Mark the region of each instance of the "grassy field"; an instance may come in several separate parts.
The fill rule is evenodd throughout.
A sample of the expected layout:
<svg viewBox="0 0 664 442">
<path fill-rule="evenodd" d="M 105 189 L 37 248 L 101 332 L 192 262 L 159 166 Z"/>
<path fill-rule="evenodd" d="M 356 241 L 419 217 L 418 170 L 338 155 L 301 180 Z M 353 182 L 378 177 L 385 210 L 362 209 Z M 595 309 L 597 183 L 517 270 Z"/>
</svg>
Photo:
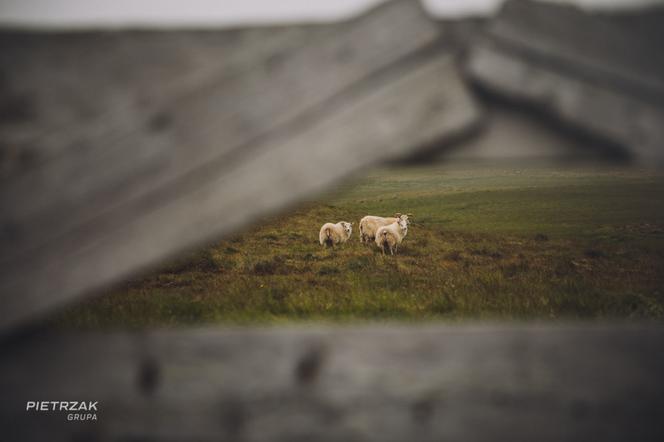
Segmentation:
<svg viewBox="0 0 664 442">
<path fill-rule="evenodd" d="M 646 171 L 599 168 L 499 168 L 430 166 L 379 170 L 286 214 L 261 221 L 255 228 L 174 261 L 152 273 L 126 283 L 97 298 L 69 309 L 55 319 L 56 326 L 83 328 L 118 326 L 137 327 L 211 323 L 267 323 L 301 321 L 403 320 L 408 321 L 482 319 L 664 318 L 664 174 Z M 357 234 L 357 221 L 366 214 L 390 215 L 396 211 L 413 213 L 413 224 L 398 256 L 382 256 L 377 248 L 360 245 Z M 318 229 L 325 221 L 355 221 L 352 241 L 336 250 L 323 250 L 318 243 Z"/>
</svg>

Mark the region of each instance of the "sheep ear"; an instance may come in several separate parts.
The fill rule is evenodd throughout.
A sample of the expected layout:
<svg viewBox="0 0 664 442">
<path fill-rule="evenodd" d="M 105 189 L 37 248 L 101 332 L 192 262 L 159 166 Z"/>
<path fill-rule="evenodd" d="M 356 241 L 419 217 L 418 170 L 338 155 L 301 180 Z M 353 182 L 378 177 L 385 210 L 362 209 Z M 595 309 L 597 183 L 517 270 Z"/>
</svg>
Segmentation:
<svg viewBox="0 0 664 442">
<path fill-rule="evenodd" d="M 400 218 L 401 217 L 401 213 L 397 212 L 395 215 L 396 218 Z"/>
</svg>

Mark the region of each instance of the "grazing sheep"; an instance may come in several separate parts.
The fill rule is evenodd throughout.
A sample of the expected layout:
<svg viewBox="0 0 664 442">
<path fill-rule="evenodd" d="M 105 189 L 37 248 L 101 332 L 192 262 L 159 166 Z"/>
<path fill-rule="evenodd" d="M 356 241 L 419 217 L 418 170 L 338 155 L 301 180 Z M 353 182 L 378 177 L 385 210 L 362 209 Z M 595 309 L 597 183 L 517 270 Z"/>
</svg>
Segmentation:
<svg viewBox="0 0 664 442">
<path fill-rule="evenodd" d="M 360 220 L 359 226 L 360 242 L 368 244 L 375 240 L 378 228 L 392 224 L 398 221 L 401 215 L 399 212 L 393 217 L 383 217 L 367 215 Z"/>
<path fill-rule="evenodd" d="M 402 242 L 408 231 L 408 225 L 409 223 L 407 215 L 401 215 L 397 221 L 387 226 L 380 226 L 376 232 L 375 242 L 381 250 L 384 255 L 387 249 L 393 255 L 398 252 L 398 247 Z"/>
<path fill-rule="evenodd" d="M 402 213 L 396 213 L 394 217 L 382 217 L 369 215 L 362 218 L 359 225 L 360 241 L 363 243 L 369 244 L 373 241 L 375 241 L 377 231 L 380 227 L 387 226 L 396 222 L 402 217 Z M 413 214 L 407 214 L 406 219 Z"/>
<path fill-rule="evenodd" d="M 352 223 L 342 221 L 335 224 L 327 223 L 322 226 L 319 233 L 319 240 L 321 245 L 333 247 L 335 245 L 342 244 L 349 240 L 352 232 Z"/>
</svg>

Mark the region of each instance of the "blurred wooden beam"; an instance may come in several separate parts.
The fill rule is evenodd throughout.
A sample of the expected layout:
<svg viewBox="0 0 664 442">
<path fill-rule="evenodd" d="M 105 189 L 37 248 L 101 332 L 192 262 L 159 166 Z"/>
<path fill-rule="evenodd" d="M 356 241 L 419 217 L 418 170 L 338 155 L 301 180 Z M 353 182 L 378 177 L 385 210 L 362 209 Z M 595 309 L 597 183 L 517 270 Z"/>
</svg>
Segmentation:
<svg viewBox="0 0 664 442">
<path fill-rule="evenodd" d="M 43 64 L 42 75 L 30 81 L 51 81 L 49 93 L 67 82 L 66 92 L 94 110 L 91 122 L 75 112 L 68 112 L 63 124 L 42 132 L 39 118 L 10 124 L 40 134 L 30 145 L 38 151 L 43 147 L 48 153 L 18 168 L 10 168 L 0 187 L 0 302 L 0 331 L 203 242 L 243 227 L 259 215 L 281 209 L 370 164 L 413 152 L 420 147 L 472 128 L 480 116 L 444 45 L 440 44 L 437 24 L 432 23 L 416 1 L 395 1 L 382 6 L 364 16 L 317 33 L 286 37 L 262 50 L 253 38 L 247 50 L 260 52 L 250 59 L 237 61 L 237 72 L 229 74 L 222 63 L 190 72 L 167 63 L 162 71 L 145 71 L 132 76 L 133 65 L 124 63 L 125 78 L 108 77 L 108 90 L 98 96 L 85 87 L 86 58 L 51 59 L 48 53 L 34 52 L 32 64 Z M 165 78 L 163 87 L 150 86 L 147 95 L 140 93 L 140 84 L 159 84 Z M 123 106 L 114 107 L 115 96 L 129 97 Z M 19 69 L 11 78 L 19 76 L 22 64 L 4 66 L 5 70 Z M 31 99 L 57 105 L 37 93 Z M 76 73 L 82 89 L 69 84 Z M 139 52 L 134 52 L 136 66 L 142 66 Z M 108 56 L 123 52 L 109 49 Z M 216 56 L 224 58 L 223 46 Z"/>
<path fill-rule="evenodd" d="M 334 328 L 287 328 L 180 331 L 70 335 L 62 334 L 33 335 L 3 345 L 0 354 L 0 427 L 6 440 L 172 440 L 287 441 L 300 440 L 388 441 L 495 440 L 580 441 L 661 441 L 664 435 L 661 419 L 664 408 L 664 357 L 661 352 L 664 330 L 661 326 L 519 326 L 454 326 Z M 25 412 L 27 401 L 60 400 L 99 401 L 96 422 L 67 422 L 67 412 Z"/>
<path fill-rule="evenodd" d="M 510 0 L 490 23 L 485 36 L 477 41 L 468 57 L 467 70 L 473 81 L 486 89 L 520 103 L 525 103 L 571 126 L 624 148 L 638 161 L 664 163 L 664 63 L 658 43 L 634 26 L 626 27 L 610 17 L 586 12 L 569 5 L 557 5 L 525 0 Z"/>
</svg>

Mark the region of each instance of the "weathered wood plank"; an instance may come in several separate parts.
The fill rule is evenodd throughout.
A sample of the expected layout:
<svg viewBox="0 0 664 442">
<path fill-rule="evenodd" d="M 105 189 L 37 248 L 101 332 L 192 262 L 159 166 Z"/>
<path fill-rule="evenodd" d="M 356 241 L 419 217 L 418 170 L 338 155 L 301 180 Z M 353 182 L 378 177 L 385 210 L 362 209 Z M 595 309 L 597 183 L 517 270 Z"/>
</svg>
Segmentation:
<svg viewBox="0 0 664 442">
<path fill-rule="evenodd" d="M 0 179 L 67 154 L 83 155 L 111 144 L 105 137 L 114 138 L 119 132 L 139 127 L 166 107 L 176 104 L 177 100 L 211 83 L 218 84 L 254 68 L 263 66 L 269 58 L 302 46 L 302 42 L 333 32 L 333 27 L 326 26 L 260 28 L 219 31 L 108 32 L 38 33 L 0 31 L 0 96 L 3 102 L 0 123 L 0 139 L 4 141 L 0 172 Z"/>
<path fill-rule="evenodd" d="M 0 358 L 0 425 L 7 440 L 264 440 L 427 441 L 431 440 L 658 441 L 664 437 L 664 383 L 660 380 L 664 364 L 661 348 L 664 331 L 661 327 L 627 326 L 474 326 L 452 327 L 431 326 L 418 328 L 394 327 L 239 330 L 164 331 L 141 334 L 117 333 L 109 334 L 32 336 L 4 346 Z M 98 422 L 69 423 L 65 412 L 37 413 L 24 411 L 28 400 L 87 400 L 99 402 Z"/>
<path fill-rule="evenodd" d="M 664 60 L 660 57 L 657 45 L 635 29 L 628 30 L 607 17 L 583 12 L 573 7 L 518 0 L 508 2 L 488 28 L 487 36 L 476 44 L 468 59 L 467 70 L 473 80 L 485 88 L 521 102 L 530 104 L 564 122 L 627 149 L 637 160 L 652 162 L 664 162 Z"/>
<path fill-rule="evenodd" d="M 438 31 L 416 3 L 397 2 L 349 24 L 330 37 L 311 42 L 271 64 L 268 73 L 259 68 L 181 98 L 169 110 L 171 124 L 146 135 L 142 127 L 108 141 L 102 139 L 93 148 L 99 155 L 85 156 L 82 162 L 76 154 L 65 155 L 61 161 L 44 163 L 0 190 L 5 229 L 0 290 L 5 307 L 0 313 L 0 329 L 47 310 L 216 235 L 234 231 L 258 215 L 284 207 L 302 197 L 318 191 L 359 168 L 396 155 L 405 155 L 425 144 L 470 128 L 479 115 L 452 62 L 437 46 Z"/>
<path fill-rule="evenodd" d="M 664 161 L 664 151 L 661 146 L 664 139 L 664 108 L 643 101 L 629 94 L 578 77 L 567 75 L 559 71 L 529 61 L 523 57 L 497 50 L 486 44 L 485 46 L 475 46 L 468 68 L 473 78 L 487 88 L 505 95 L 512 99 L 534 104 L 538 109 L 546 111 L 565 123 L 581 128 L 590 134 L 629 149 L 627 153 L 638 161 L 649 161 L 660 162 Z"/>
<path fill-rule="evenodd" d="M 147 195 L 228 152 L 246 148 L 247 143 L 280 125 L 297 118 L 374 72 L 391 64 L 435 39 L 438 31 L 415 2 L 401 1 L 380 9 L 314 41 L 306 41 L 303 48 L 270 58 L 266 62 L 226 81 L 205 82 L 185 95 L 177 94 L 160 107 L 159 114 L 145 112 L 139 117 L 127 122 L 123 111 L 113 112 L 109 123 L 111 132 L 95 133 L 84 156 L 74 149 L 57 163 L 35 167 L 0 188 L 0 204 L 12 210 L 3 217 L 20 232 L 6 239 L 21 239 L 12 248 L 11 258 L 30 251 L 49 240 L 131 199 Z M 53 220 L 48 229 L 35 228 L 44 218 Z M 55 139 L 71 145 L 71 137 L 55 133 Z M 66 127 L 65 132 L 77 132 L 78 126 Z M 21 236 L 21 229 L 30 233 Z"/>
<path fill-rule="evenodd" d="M 552 63 L 557 61 L 561 68 L 567 68 L 579 75 L 585 75 L 646 100 L 664 100 L 664 58 L 657 56 L 660 45 L 640 33 L 638 28 L 624 28 L 607 16 L 583 11 L 570 5 L 559 5 L 523 0 L 510 0 L 488 27 L 488 33 L 495 42 L 504 44 L 512 50 L 525 50 L 535 54 L 542 54 Z"/>
</svg>

